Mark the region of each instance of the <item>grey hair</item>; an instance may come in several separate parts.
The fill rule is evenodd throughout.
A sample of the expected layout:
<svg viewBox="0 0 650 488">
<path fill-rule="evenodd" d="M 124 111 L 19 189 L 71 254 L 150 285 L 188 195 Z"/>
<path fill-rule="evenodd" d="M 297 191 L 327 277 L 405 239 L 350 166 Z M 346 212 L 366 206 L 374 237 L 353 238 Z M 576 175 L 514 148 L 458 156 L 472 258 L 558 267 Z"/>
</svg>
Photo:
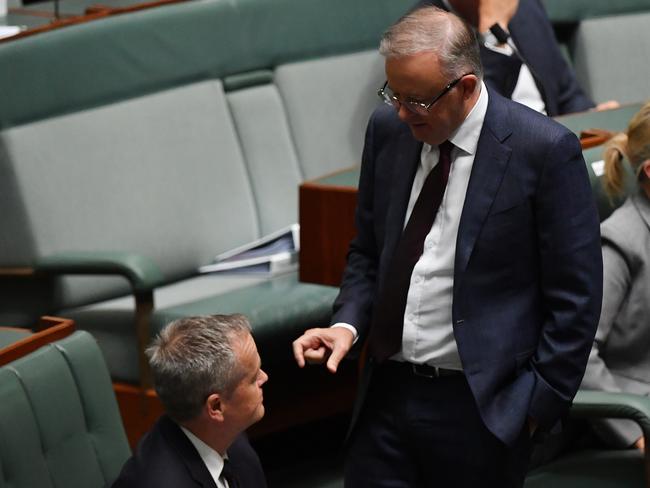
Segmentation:
<svg viewBox="0 0 650 488">
<path fill-rule="evenodd" d="M 474 29 L 462 19 L 454 14 L 433 6 L 427 6 L 415 10 L 402 17 L 386 31 L 381 38 L 379 50 L 384 57 L 388 58 L 409 56 L 424 52 L 433 52 L 438 56 L 443 72 L 448 78 L 457 78 L 470 72 L 474 73 L 478 78 L 482 80 L 483 74 L 477 37 Z"/>
<path fill-rule="evenodd" d="M 155 389 L 167 413 L 175 420 L 180 422 L 195 418 L 200 412 L 208 395 L 217 392 L 228 396 L 246 373 L 237 368 L 237 358 L 232 346 L 234 341 L 245 338 L 252 330 L 246 317 L 240 314 L 189 317 L 176 320 L 168 324 L 159 334 L 146 351 L 152 371 Z"/>
</svg>

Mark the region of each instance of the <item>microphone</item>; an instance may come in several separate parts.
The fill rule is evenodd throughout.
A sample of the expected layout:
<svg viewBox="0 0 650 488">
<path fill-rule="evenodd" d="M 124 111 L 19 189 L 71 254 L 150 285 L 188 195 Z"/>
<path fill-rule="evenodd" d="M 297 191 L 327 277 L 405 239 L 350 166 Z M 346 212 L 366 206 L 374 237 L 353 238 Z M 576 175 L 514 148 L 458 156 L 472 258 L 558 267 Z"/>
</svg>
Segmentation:
<svg viewBox="0 0 650 488">
<path fill-rule="evenodd" d="M 544 105 L 547 106 L 547 100 L 545 90 L 538 75 L 518 49 L 511 38 L 509 33 L 502 28 L 498 23 L 495 23 L 488 29 L 500 44 L 507 44 L 524 65 L 526 65 L 531 73 L 540 93 Z"/>
<path fill-rule="evenodd" d="M 492 33 L 500 44 L 504 44 L 508 43 L 509 35 L 498 23 L 494 23 L 489 29 L 491 33 Z"/>
</svg>

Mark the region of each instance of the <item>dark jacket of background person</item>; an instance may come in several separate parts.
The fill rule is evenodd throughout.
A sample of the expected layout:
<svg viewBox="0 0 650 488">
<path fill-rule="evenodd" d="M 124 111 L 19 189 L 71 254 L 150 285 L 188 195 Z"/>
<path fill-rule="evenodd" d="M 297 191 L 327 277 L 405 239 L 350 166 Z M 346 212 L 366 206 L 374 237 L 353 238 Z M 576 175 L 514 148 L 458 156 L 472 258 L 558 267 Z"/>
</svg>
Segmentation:
<svg viewBox="0 0 650 488">
<path fill-rule="evenodd" d="M 520 0 L 516 14 L 510 22 L 508 28 L 512 39 L 531 69 L 533 75 L 542 86 L 543 97 L 545 102 L 547 115 L 553 116 L 588 110 L 596 105 L 579 86 L 574 73 L 561 52 L 555 37 L 554 31 L 542 4 L 539 0 Z M 508 56 L 493 51 L 481 44 L 481 59 L 484 69 L 484 80 L 489 87 L 506 97 L 510 98 L 515 87 L 519 75 L 520 63 L 516 55 Z M 447 9 L 441 0 L 422 0 L 419 5 L 434 5 L 440 8 Z"/>
</svg>

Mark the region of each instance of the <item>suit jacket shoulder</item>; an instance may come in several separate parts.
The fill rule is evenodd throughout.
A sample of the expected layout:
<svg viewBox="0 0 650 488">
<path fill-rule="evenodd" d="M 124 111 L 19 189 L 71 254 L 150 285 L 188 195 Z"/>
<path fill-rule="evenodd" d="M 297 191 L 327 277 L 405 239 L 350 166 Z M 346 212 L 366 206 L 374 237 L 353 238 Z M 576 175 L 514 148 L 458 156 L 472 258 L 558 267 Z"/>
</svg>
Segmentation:
<svg viewBox="0 0 650 488">
<path fill-rule="evenodd" d="M 165 415 L 154 426 L 139 443 L 135 453 L 126 463 L 117 481 L 113 484 L 113 488 L 165 488 L 189 488 L 194 487 L 217 488 L 211 475 L 195 448 L 177 424 Z M 227 452 L 240 479 L 241 488 L 265 488 L 266 484 L 260 461 L 244 435 L 240 435 Z"/>
</svg>

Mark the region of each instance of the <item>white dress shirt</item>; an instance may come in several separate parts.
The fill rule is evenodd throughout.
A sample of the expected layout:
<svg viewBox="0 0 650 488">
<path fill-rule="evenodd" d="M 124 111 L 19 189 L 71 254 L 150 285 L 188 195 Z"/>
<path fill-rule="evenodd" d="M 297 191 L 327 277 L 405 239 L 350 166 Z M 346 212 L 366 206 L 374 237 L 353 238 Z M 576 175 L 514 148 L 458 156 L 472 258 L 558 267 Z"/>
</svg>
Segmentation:
<svg viewBox="0 0 650 488">
<path fill-rule="evenodd" d="M 451 154 L 451 168 L 445 193 L 431 229 L 425 239 L 423 253 L 413 269 L 406 302 L 402 343 L 402 350 L 391 358 L 397 360 L 404 360 L 419 364 L 423 363 L 451 369 L 462 369 L 452 326 L 452 307 L 456 243 L 460 219 L 478 142 L 488 104 L 488 94 L 485 86 L 482 82 L 478 100 L 462 124 L 449 139 L 455 146 Z M 439 155 L 438 147 L 423 144 L 420 162 L 413 183 L 404 225 L 406 225 L 426 177 L 438 163 Z"/>
<path fill-rule="evenodd" d="M 211 475 L 217 487 L 218 488 L 229 488 L 229 483 L 224 479 L 220 477 L 224 466 L 224 458 L 219 453 L 204 442 L 183 426 L 180 426 L 182 430 L 196 449 Z"/>
<path fill-rule="evenodd" d="M 402 343 L 402 350 L 390 358 L 399 361 L 407 361 L 419 364 L 426 363 L 434 366 L 458 370 L 462 369 L 456 343 L 453 335 L 452 309 L 455 250 L 460 218 L 478 143 L 488 105 L 488 94 L 485 84 L 481 82 L 479 98 L 463 123 L 449 139 L 455 146 L 451 155 L 452 164 L 445 193 L 431 229 L 425 239 L 423 253 L 414 267 L 411 277 L 405 310 Z M 420 160 L 413 183 L 404 223 L 405 227 L 427 175 L 438 164 L 439 154 L 438 148 L 423 143 Z M 350 324 L 340 322 L 332 326 L 350 329 L 357 340 L 357 330 Z"/>
</svg>

